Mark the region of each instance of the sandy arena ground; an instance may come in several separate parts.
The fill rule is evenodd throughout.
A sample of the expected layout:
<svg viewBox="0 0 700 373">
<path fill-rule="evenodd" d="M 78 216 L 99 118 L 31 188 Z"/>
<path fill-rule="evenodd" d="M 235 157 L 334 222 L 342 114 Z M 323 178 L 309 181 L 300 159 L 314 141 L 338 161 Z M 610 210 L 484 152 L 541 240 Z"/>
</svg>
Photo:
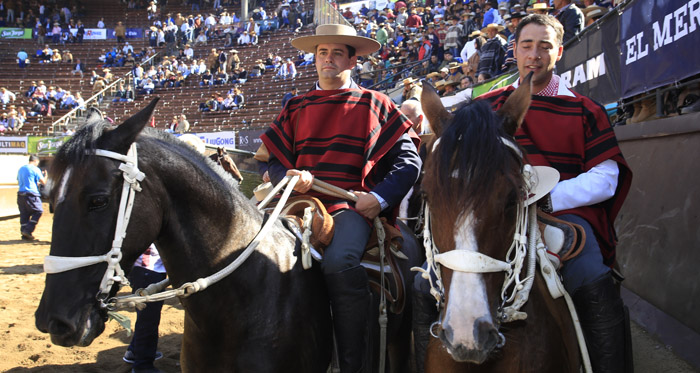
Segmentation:
<svg viewBox="0 0 700 373">
<path fill-rule="evenodd" d="M 45 212 L 35 232 L 38 241 L 28 242 L 20 240 L 19 218 L 0 220 L 0 372 L 55 372 L 59 373 L 86 372 L 129 372 L 131 366 L 121 360 L 130 339 L 124 329 L 113 321 L 107 322 L 105 332 L 88 347 L 74 347 L 68 348 L 52 345 L 48 335 L 40 333 L 34 326 L 34 314 L 43 290 L 45 276 L 42 269 L 43 257 L 49 253 L 51 234 L 52 216 L 45 205 Z M 637 326 L 633 325 L 635 367 L 636 373 L 677 372 L 695 372 L 688 364 L 675 356 L 669 347 L 663 345 Z M 165 356 L 154 365 L 164 372 L 179 372 L 180 343 L 183 324 L 183 311 L 177 301 L 169 301 L 163 308 L 160 329 L 159 349 Z M 135 323 L 135 312 L 121 311 L 126 315 Z"/>
</svg>

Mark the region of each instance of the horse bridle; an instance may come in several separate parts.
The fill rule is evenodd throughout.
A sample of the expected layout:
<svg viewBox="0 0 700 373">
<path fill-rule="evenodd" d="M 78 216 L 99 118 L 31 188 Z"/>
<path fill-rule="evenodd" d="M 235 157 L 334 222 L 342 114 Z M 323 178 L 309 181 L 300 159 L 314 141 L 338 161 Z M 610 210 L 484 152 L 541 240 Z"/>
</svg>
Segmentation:
<svg viewBox="0 0 700 373">
<path fill-rule="evenodd" d="M 511 246 L 506 255 L 505 261 L 496 259 L 475 251 L 459 250 L 453 250 L 441 253 L 434 241 L 430 232 L 431 227 L 429 206 L 426 200 L 424 207 L 424 216 L 423 237 L 426 254 L 427 269 L 419 268 L 411 269 L 421 272 L 423 278 L 429 281 L 431 295 L 437 300 L 437 309 L 442 309 L 444 301 L 444 285 L 441 278 L 440 265 L 455 271 L 467 273 L 482 273 L 505 272 L 506 276 L 501 291 L 501 302 L 497 312 L 497 324 L 525 319 L 528 314 L 518 311 L 527 301 L 534 279 L 536 260 L 537 231 L 536 208 L 530 208 L 526 202 L 527 197 L 537 180 L 532 165 L 524 164 L 521 169 L 521 174 L 525 182 L 525 193 L 523 198 L 519 201 L 517 209 L 516 228 Z M 519 148 L 511 140 L 502 137 L 501 142 L 513 150 L 522 161 L 523 157 Z M 526 276 L 521 278 L 526 256 L 527 258 Z M 499 348 L 505 343 L 505 338 L 499 333 Z M 438 320 L 430 329 L 432 336 L 437 337 L 433 332 L 434 326 L 439 324 Z M 434 146 L 440 143 L 437 139 Z M 435 276 L 435 282 L 431 274 Z"/>
<path fill-rule="evenodd" d="M 136 143 L 132 143 L 126 155 L 102 149 L 98 149 L 88 153 L 112 159 L 122 162 L 119 167 L 124 179 L 116 227 L 111 249 L 108 253 L 99 256 L 69 257 L 48 255 L 44 259 L 44 271 L 48 274 L 59 273 L 104 262 L 107 262 L 107 268 L 101 281 L 99 290 L 96 296 L 100 303 L 100 308 L 109 308 L 105 302 L 109 295 L 112 287 L 116 282 L 121 287 L 129 283 L 119 263 L 122 258 L 122 247 L 134 202 L 135 193 L 141 191 L 140 183 L 147 176 L 138 169 L 138 160 Z"/>
<path fill-rule="evenodd" d="M 273 226 L 300 176 L 286 177 L 273 190 L 274 195 L 286 186 L 278 204 L 256 235 L 236 259 L 217 272 L 209 276 L 185 283 L 175 289 L 162 291 L 168 284 L 168 279 L 152 285 L 133 295 L 109 298 L 112 286 L 116 283 L 120 286 L 130 285 L 119 263 L 122 258 L 122 247 L 132 210 L 136 192 L 141 192 L 140 182 L 147 176 L 138 169 L 138 163 L 136 143 L 132 143 L 126 156 L 115 152 L 99 149 L 87 153 L 117 160 L 123 163 L 119 167 L 122 173 L 124 180 L 118 215 L 116 228 L 111 250 L 106 255 L 78 257 L 68 257 L 47 255 L 44 260 L 44 271 L 48 274 L 59 273 L 104 262 L 109 263 L 101 282 L 96 298 L 99 302 L 101 309 L 112 310 L 124 305 L 138 307 L 148 302 L 167 300 L 176 297 L 186 297 L 203 290 L 218 282 L 233 272 L 250 256 Z"/>
</svg>

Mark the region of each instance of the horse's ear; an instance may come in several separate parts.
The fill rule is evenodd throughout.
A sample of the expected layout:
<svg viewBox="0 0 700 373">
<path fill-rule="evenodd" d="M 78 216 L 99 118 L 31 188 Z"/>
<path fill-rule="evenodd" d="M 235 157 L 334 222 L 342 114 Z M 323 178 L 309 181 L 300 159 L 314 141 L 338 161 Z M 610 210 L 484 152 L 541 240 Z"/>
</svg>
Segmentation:
<svg viewBox="0 0 700 373">
<path fill-rule="evenodd" d="M 530 72 L 522 81 L 518 88 L 514 91 L 497 112 L 503 119 L 503 125 L 506 133 L 513 136 L 522 123 L 531 103 L 531 87 L 533 72 Z"/>
<path fill-rule="evenodd" d="M 425 114 L 432 129 L 436 136 L 440 137 L 444 127 L 452 119 L 452 115 L 445 109 L 435 88 L 430 83 L 424 82 L 421 97 L 421 103 L 422 109 Z"/>
<path fill-rule="evenodd" d="M 128 148 L 135 140 L 137 136 L 147 124 L 152 115 L 159 98 L 155 97 L 147 106 L 137 113 L 126 120 L 115 129 L 104 133 L 98 140 L 97 144 L 99 148 L 125 153 Z"/>
</svg>

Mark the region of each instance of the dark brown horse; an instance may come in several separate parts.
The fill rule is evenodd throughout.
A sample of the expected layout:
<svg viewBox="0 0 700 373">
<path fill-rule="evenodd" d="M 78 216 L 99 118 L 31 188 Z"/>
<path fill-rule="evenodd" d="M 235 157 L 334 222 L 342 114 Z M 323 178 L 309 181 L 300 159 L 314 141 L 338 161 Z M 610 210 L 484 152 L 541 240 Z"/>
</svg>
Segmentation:
<svg viewBox="0 0 700 373">
<path fill-rule="evenodd" d="M 211 275 L 235 260 L 261 228 L 265 218 L 234 185 L 232 177 L 195 150 L 168 134 L 145 127 L 155 107 L 156 101 L 115 128 L 100 118 L 92 117 L 58 152 L 52 166 L 50 177 L 57 181 L 51 195 L 55 210 L 50 255 L 56 257 L 94 257 L 108 254 L 113 244 L 125 179 L 120 168 L 128 169 L 127 163 L 97 154 L 99 148 L 116 157 L 125 156 L 133 142 L 137 150 L 138 168 L 145 176 L 140 182 L 121 247 L 121 267 L 128 271 L 135 260 L 152 242 L 156 242 L 173 287 Z M 298 240 L 277 221 L 269 234 L 235 272 L 202 291 L 180 300 L 185 310 L 185 321 L 181 358 L 182 370 L 193 372 L 272 372 L 277 371 L 324 372 L 330 363 L 332 344 L 331 323 L 328 300 L 320 269 L 304 270 L 301 265 Z M 99 291 L 107 264 L 102 262 L 69 270 L 47 274 L 45 287 L 36 315 L 36 327 L 43 332 L 50 333 L 52 342 L 64 346 L 88 346 L 104 329 L 110 297 L 116 292 L 117 286 L 106 292 Z"/>
<path fill-rule="evenodd" d="M 56 182 L 51 194 L 55 209 L 51 250 L 45 264 L 47 274 L 45 288 L 35 316 L 37 329 L 51 335 L 52 342 L 62 346 L 88 346 L 102 332 L 118 286 L 104 279 L 119 281 L 120 274 L 112 275 L 105 269 L 118 264 L 128 272 L 137 257 L 154 241 L 158 248 L 173 288 L 212 275 L 241 257 L 267 218 L 236 188 L 232 177 L 191 147 L 168 134 L 145 127 L 156 105 L 157 98 L 150 105 L 117 127 L 113 127 L 96 114 L 57 152 L 50 175 Z M 308 271 L 301 264 L 301 241 L 280 220 L 275 220 L 269 233 L 236 270 L 216 283 L 204 287 L 202 291 L 180 299 L 186 313 L 181 356 L 182 371 L 194 372 L 325 372 L 329 366 L 333 344 L 330 306 L 322 274 L 316 262 Z M 410 308 L 403 314 L 389 315 L 388 354 L 399 358 L 390 360 L 392 371 L 402 372 L 410 347 Z M 405 278 L 412 278 L 409 268 L 422 261 L 415 238 L 404 236 L 404 254 L 412 259 L 399 263 Z M 117 236 L 122 196 L 131 193 L 137 189 L 124 234 Z"/>
<path fill-rule="evenodd" d="M 430 146 L 422 185 L 430 208 L 430 224 L 433 240 L 440 253 L 459 251 L 477 252 L 502 261 L 506 260 L 507 252 L 514 239 L 517 211 L 522 203 L 525 190 L 522 172 L 525 161 L 512 137 L 523 118 L 530 102 L 529 80 L 526 80 L 497 114 L 484 102 L 469 103 L 452 114 L 445 111 L 435 91 L 427 85 L 423 91 L 422 106 L 439 140 L 434 147 Z M 553 300 L 542 278 L 537 273 L 528 301 L 520 310 L 528 314 L 525 320 L 501 323 L 503 272 L 475 273 L 452 270 L 443 265 L 440 270 L 444 287 L 438 323 L 433 330 L 439 338 L 432 338 L 426 354 L 425 367 L 426 372 L 577 372 L 581 366 L 574 327 L 563 299 Z"/>
</svg>

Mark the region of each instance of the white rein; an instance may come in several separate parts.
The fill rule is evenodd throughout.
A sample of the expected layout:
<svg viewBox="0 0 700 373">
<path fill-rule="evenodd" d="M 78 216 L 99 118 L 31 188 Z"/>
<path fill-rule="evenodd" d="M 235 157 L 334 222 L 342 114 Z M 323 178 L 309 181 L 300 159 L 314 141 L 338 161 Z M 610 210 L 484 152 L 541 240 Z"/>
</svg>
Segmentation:
<svg viewBox="0 0 700 373">
<path fill-rule="evenodd" d="M 142 308 L 146 302 L 160 301 L 177 297 L 186 297 L 203 290 L 223 279 L 239 267 L 252 253 L 277 220 L 282 209 L 298 180 L 298 176 L 284 178 L 274 189 L 275 194 L 283 187 L 287 185 L 280 201 L 254 238 L 234 261 L 219 271 L 207 277 L 183 284 L 179 288 L 166 291 L 160 291 L 169 285 L 167 279 L 157 284 L 153 284 L 138 294 L 112 298 L 107 300 L 110 291 L 114 283 L 118 283 L 122 286 L 129 284 L 119 263 L 122 257 L 121 247 L 125 237 L 134 201 L 135 193 L 141 191 L 140 182 L 147 176 L 138 169 L 137 147 L 133 142 L 126 156 L 118 153 L 100 149 L 95 150 L 95 155 L 114 159 L 122 162 L 118 169 L 122 170 L 124 180 L 115 234 L 111 249 L 106 255 L 78 257 L 70 257 L 47 255 L 44 260 L 44 271 L 48 274 L 55 274 L 104 262 L 108 264 L 97 295 L 101 308 L 112 310 L 125 306 Z"/>
</svg>

